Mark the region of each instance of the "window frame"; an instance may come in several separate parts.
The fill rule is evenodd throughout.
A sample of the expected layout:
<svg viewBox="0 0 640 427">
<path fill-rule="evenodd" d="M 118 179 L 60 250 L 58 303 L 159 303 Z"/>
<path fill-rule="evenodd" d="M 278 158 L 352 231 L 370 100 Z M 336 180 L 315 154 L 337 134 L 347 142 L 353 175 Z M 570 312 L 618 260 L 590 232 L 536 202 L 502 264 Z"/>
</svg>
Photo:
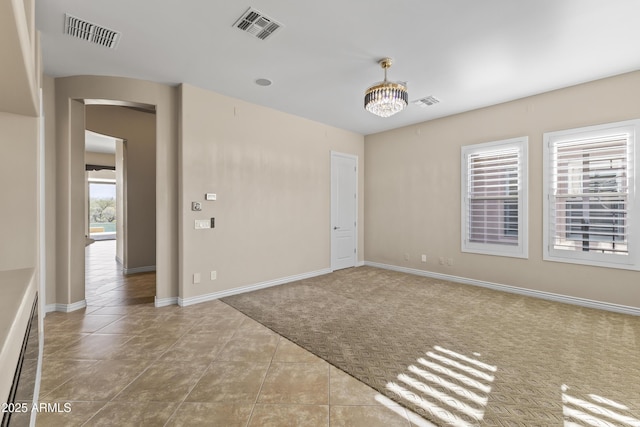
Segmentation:
<svg viewBox="0 0 640 427">
<path fill-rule="evenodd" d="M 461 147 L 461 252 L 520 258 L 528 259 L 528 136 L 514 138 L 464 146 Z M 519 187 L 517 192 L 518 232 L 515 245 L 478 242 L 474 242 L 470 239 L 469 226 L 469 180 L 470 176 L 469 157 L 476 154 L 487 153 L 517 149 L 519 157 L 519 175 L 518 179 Z M 512 221 L 505 221 L 503 227 L 507 224 L 512 224 Z M 506 206 L 501 207 L 504 217 Z M 505 227 L 501 232 L 505 233 L 508 231 Z"/>
<path fill-rule="evenodd" d="M 640 197 L 636 195 L 638 180 L 637 175 L 640 165 L 640 155 L 637 144 L 637 136 L 640 129 L 640 120 L 623 121 L 543 133 L 543 260 L 550 261 L 621 269 L 640 270 L 640 220 L 637 216 L 640 212 Z M 589 139 L 612 137 L 621 134 L 628 134 L 626 179 L 628 180 L 628 190 L 626 194 L 627 208 L 624 219 L 627 230 L 627 255 L 611 253 L 606 253 L 604 248 L 602 254 L 593 250 L 584 251 L 555 249 L 556 229 L 551 225 L 555 223 L 555 213 L 556 198 L 553 185 L 555 179 L 551 174 L 556 167 L 557 159 L 551 159 L 556 145 L 572 141 L 585 141 Z M 574 227 L 570 223 L 564 227 Z M 570 188 L 575 187 L 569 182 Z M 572 194 L 570 189 L 567 194 Z"/>
</svg>

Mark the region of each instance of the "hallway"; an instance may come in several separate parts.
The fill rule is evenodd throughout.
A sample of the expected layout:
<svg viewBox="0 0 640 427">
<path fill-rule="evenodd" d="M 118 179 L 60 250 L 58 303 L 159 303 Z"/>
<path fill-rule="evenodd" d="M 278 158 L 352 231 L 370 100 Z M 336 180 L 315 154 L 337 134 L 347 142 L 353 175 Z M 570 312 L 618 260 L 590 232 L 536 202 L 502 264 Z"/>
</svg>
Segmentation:
<svg viewBox="0 0 640 427">
<path fill-rule="evenodd" d="M 94 308 L 153 303 L 156 289 L 156 276 L 155 272 L 133 274 L 128 276 L 123 275 L 121 266 L 115 261 L 116 247 L 116 240 L 103 240 L 94 242 L 85 249 L 85 286 L 86 300 L 89 311 Z"/>
</svg>

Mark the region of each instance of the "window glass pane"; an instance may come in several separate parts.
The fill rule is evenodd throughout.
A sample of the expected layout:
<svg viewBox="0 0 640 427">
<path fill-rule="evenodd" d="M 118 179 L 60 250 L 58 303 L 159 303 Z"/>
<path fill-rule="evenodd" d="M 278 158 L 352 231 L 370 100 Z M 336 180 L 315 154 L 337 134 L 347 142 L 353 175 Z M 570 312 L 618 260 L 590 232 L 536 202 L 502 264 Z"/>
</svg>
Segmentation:
<svg viewBox="0 0 640 427">
<path fill-rule="evenodd" d="M 510 149 L 494 152 L 472 154 L 469 158 L 469 166 L 470 183 L 468 196 L 469 200 L 469 241 L 476 242 L 511 245 L 518 245 L 518 176 L 519 160 L 517 150 Z"/>
<path fill-rule="evenodd" d="M 116 188 L 115 183 L 89 182 L 89 212 L 90 234 L 101 233 L 116 233 Z"/>
<path fill-rule="evenodd" d="M 613 135 L 608 137 L 562 142 L 556 142 L 552 160 L 555 173 L 555 200 L 554 204 L 555 218 L 555 230 L 553 238 L 553 248 L 559 250 L 606 253 L 624 255 L 628 254 L 627 234 L 628 188 L 628 138 L 624 135 Z"/>
</svg>

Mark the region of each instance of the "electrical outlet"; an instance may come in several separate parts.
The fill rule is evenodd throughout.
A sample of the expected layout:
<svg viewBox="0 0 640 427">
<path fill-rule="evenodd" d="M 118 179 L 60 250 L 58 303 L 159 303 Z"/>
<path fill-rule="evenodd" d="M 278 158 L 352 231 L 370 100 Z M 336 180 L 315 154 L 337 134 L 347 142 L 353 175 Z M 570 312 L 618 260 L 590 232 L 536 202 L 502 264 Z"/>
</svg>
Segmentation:
<svg viewBox="0 0 640 427">
<path fill-rule="evenodd" d="M 210 274 L 210 280 L 212 280 L 212 281 L 217 279 L 217 271 L 211 271 Z"/>
<path fill-rule="evenodd" d="M 454 263 L 453 258 L 447 258 L 446 262 L 447 266 L 453 266 Z"/>
<path fill-rule="evenodd" d="M 202 209 L 202 204 L 199 202 L 192 202 L 191 207 L 192 211 L 201 211 Z"/>
<path fill-rule="evenodd" d="M 427 261 L 427 256 L 424 254 L 422 254 L 421 257 L 421 261 L 424 263 L 428 262 Z"/>
<path fill-rule="evenodd" d="M 201 281 L 201 277 L 200 273 L 194 273 L 193 276 L 193 284 L 199 284 Z"/>
<path fill-rule="evenodd" d="M 439 264 L 441 265 L 445 265 L 445 261 L 444 257 L 439 257 Z"/>
</svg>

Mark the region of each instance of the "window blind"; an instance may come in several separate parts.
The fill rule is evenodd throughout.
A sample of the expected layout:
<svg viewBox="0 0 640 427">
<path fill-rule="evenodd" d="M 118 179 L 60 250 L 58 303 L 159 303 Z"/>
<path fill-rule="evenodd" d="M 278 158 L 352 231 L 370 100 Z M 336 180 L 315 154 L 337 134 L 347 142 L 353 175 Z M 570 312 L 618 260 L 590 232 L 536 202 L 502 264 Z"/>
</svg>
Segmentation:
<svg viewBox="0 0 640 427">
<path fill-rule="evenodd" d="M 522 163 L 519 149 L 515 147 L 510 147 L 491 151 L 482 151 L 469 154 L 467 159 L 467 213 L 466 217 L 467 237 L 469 242 L 517 246 L 519 230 L 519 208 L 520 182 Z"/>
<path fill-rule="evenodd" d="M 616 134 L 599 137 L 550 142 L 549 150 L 550 162 L 550 230 L 552 247 L 557 250 L 600 253 L 622 255 L 628 255 L 628 234 L 630 182 L 632 167 L 632 147 L 629 134 Z"/>
</svg>

